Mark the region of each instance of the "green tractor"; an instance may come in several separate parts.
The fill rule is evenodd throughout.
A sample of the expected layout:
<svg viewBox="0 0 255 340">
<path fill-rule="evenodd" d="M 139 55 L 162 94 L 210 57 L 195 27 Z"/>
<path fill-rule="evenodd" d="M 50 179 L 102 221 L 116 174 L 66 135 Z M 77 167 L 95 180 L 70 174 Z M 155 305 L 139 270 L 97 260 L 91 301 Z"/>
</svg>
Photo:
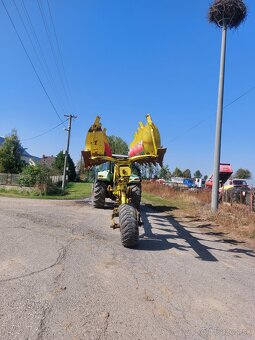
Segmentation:
<svg viewBox="0 0 255 340">
<path fill-rule="evenodd" d="M 115 188 L 114 187 L 114 180 L 113 182 L 114 174 L 114 162 L 106 162 L 96 167 L 96 177 L 95 181 L 93 185 L 93 193 L 92 200 L 94 208 L 103 208 L 105 204 L 105 199 L 108 198 L 116 202 L 119 198 L 114 193 Z M 140 210 L 141 194 L 141 177 L 131 172 L 127 186 L 127 196 L 129 200 L 129 203 L 133 205 L 138 211 Z M 118 159 L 124 158 L 125 160 L 125 156 L 116 156 L 120 158 Z"/>
</svg>

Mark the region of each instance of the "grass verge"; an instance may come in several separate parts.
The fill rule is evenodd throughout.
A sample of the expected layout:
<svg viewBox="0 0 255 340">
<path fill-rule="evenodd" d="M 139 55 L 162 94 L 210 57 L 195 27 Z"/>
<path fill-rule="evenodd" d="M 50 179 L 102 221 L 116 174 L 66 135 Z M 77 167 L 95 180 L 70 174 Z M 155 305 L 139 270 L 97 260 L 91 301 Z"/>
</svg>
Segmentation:
<svg viewBox="0 0 255 340">
<path fill-rule="evenodd" d="M 215 214 L 212 213 L 210 207 L 211 192 L 201 191 L 200 192 L 184 191 L 177 190 L 157 183 L 144 181 L 143 186 L 143 192 L 142 199 L 144 203 L 151 204 L 156 209 L 162 212 L 167 212 L 172 211 L 175 217 L 187 217 L 191 220 L 205 221 L 211 223 L 217 231 L 222 232 L 229 237 L 235 238 L 239 240 L 246 241 L 255 246 L 255 213 L 249 211 L 248 207 L 241 205 L 231 205 L 220 204 L 218 212 Z"/>
<path fill-rule="evenodd" d="M 28 191 L 20 189 L 0 189 L 0 196 L 10 197 L 40 199 L 57 199 L 61 200 L 74 199 L 82 199 L 87 198 L 91 196 L 91 190 L 92 186 L 91 183 L 80 183 L 72 182 L 67 184 L 66 190 L 64 195 L 43 195 L 41 196 L 39 195 L 33 191 Z"/>
</svg>

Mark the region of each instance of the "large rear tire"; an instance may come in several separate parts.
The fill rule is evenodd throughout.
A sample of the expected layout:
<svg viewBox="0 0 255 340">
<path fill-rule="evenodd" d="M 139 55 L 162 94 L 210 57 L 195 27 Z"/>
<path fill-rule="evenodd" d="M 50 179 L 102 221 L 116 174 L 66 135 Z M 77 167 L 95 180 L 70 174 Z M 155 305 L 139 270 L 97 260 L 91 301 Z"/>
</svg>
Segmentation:
<svg viewBox="0 0 255 340">
<path fill-rule="evenodd" d="M 136 246 L 138 242 L 139 236 L 138 215 L 136 208 L 128 204 L 123 204 L 119 206 L 119 221 L 121 236 L 121 241 L 123 246 L 128 248 L 132 248 Z"/>
<path fill-rule="evenodd" d="M 131 200 L 131 204 L 138 210 L 140 210 L 141 196 L 141 186 L 139 185 L 130 185 L 129 188 L 129 195 Z"/>
<path fill-rule="evenodd" d="M 242 193 L 238 190 L 234 189 L 233 191 L 232 189 L 231 195 L 231 199 L 232 203 L 240 203 L 240 195 Z"/>
<path fill-rule="evenodd" d="M 103 208 L 105 204 L 106 192 L 106 184 L 103 182 L 96 181 L 94 185 L 93 198 L 93 204 L 95 208 Z"/>
</svg>

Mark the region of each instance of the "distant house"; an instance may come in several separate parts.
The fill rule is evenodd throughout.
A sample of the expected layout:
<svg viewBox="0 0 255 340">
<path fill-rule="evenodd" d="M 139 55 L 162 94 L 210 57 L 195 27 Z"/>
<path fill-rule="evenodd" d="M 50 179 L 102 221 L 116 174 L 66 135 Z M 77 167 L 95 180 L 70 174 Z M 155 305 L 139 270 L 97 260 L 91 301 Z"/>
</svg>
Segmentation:
<svg viewBox="0 0 255 340">
<path fill-rule="evenodd" d="M 34 165 L 40 162 L 40 158 L 35 156 L 30 155 L 26 150 L 25 148 L 22 148 L 22 152 L 21 159 L 25 161 L 25 163 L 30 165 Z"/>
<path fill-rule="evenodd" d="M 56 157 L 52 156 L 54 155 L 49 156 L 43 155 L 41 159 L 40 160 L 40 164 L 45 165 L 49 167 L 51 167 L 55 161 Z"/>
<path fill-rule="evenodd" d="M 25 163 L 30 165 L 34 165 L 39 162 L 40 162 L 40 158 L 35 156 L 30 155 L 26 150 L 27 149 L 22 147 L 21 150 L 21 159 L 25 161 Z M 4 143 L 5 139 L 4 137 L 0 137 L 0 146 Z"/>
</svg>

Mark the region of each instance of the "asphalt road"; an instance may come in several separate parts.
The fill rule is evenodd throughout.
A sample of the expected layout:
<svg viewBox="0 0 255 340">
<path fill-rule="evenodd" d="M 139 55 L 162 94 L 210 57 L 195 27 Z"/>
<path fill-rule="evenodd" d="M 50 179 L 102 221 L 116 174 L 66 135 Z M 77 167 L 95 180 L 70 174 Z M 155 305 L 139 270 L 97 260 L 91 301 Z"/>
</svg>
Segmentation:
<svg viewBox="0 0 255 340">
<path fill-rule="evenodd" d="M 191 222 L 189 217 L 180 221 L 154 211 L 146 206 L 142 206 L 142 216 L 145 226 L 140 228 L 140 241 L 137 249 L 125 249 L 120 243 L 119 231 L 109 228 L 111 209 L 94 210 L 88 202 L 39 200 L 0 198 L 0 340 L 43 339 L 166 339 L 255 339 L 255 252 L 232 240 L 224 240 L 222 236 L 215 233 L 211 225 L 200 226 L 198 221 Z"/>
</svg>

